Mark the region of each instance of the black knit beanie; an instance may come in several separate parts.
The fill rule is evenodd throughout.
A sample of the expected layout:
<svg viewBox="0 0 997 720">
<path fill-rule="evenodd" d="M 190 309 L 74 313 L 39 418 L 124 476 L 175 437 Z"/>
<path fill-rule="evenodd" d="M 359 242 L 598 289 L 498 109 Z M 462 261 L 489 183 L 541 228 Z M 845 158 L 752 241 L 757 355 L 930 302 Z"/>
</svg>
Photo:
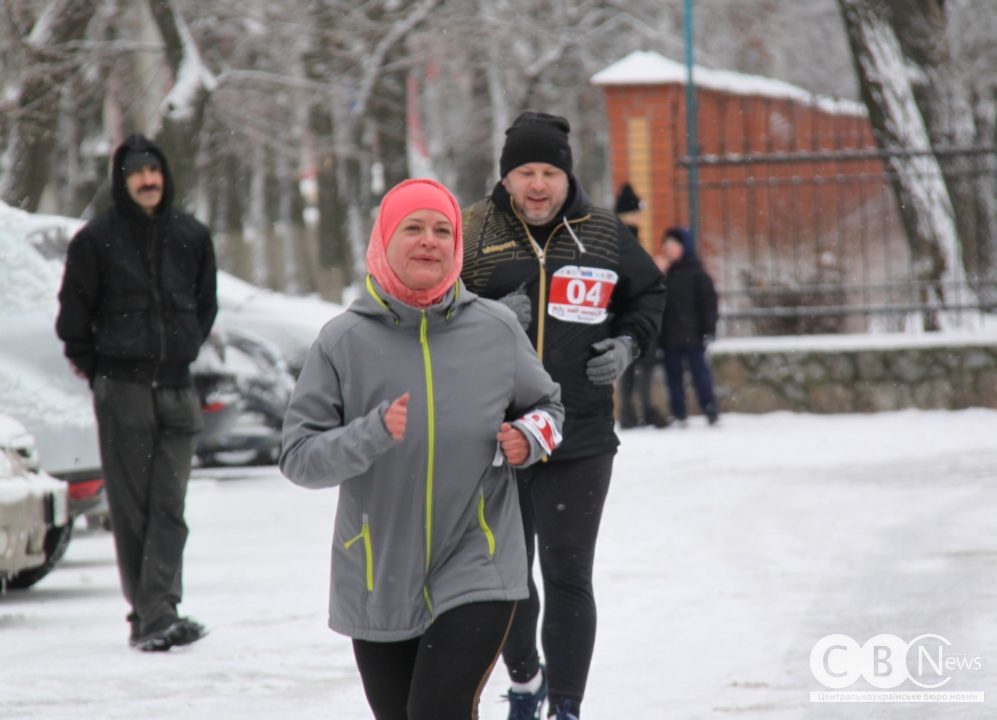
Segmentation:
<svg viewBox="0 0 997 720">
<path fill-rule="evenodd" d="M 568 139 L 570 128 L 568 121 L 562 117 L 530 111 L 525 111 L 519 115 L 510 128 L 506 129 L 506 138 L 500 161 L 500 173 L 503 178 L 513 169 L 527 163 L 538 162 L 548 163 L 562 170 L 570 176 L 572 169 L 572 154 Z"/>
<path fill-rule="evenodd" d="M 621 188 L 616 200 L 615 212 L 619 214 L 632 212 L 640 210 L 644 208 L 644 203 L 636 194 L 630 183 L 625 183 Z"/>
</svg>

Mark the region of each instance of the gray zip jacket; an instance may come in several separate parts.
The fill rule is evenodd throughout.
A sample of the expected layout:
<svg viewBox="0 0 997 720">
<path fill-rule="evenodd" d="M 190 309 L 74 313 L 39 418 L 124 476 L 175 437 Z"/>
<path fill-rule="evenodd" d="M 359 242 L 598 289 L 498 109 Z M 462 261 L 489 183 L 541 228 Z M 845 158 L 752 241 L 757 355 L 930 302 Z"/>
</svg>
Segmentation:
<svg viewBox="0 0 997 720">
<path fill-rule="evenodd" d="M 497 457 L 496 435 L 505 420 L 522 430 L 531 443 L 529 465 L 550 452 L 520 418 L 541 416 L 557 428 L 555 445 L 563 419 L 559 386 L 549 378 L 513 313 L 499 303 L 477 297 L 459 282 L 439 304 L 422 311 L 386 295 L 370 277 L 365 292 L 346 312 L 327 323 L 310 350 L 285 417 L 280 469 L 292 482 L 309 488 L 340 487 L 333 539 L 329 627 L 356 639 L 389 642 L 422 636 L 435 616 L 469 602 L 528 598 L 525 543 L 514 475 L 504 456 Z M 382 419 L 389 404 L 407 392 L 411 393 L 404 439 L 395 442 Z"/>
</svg>

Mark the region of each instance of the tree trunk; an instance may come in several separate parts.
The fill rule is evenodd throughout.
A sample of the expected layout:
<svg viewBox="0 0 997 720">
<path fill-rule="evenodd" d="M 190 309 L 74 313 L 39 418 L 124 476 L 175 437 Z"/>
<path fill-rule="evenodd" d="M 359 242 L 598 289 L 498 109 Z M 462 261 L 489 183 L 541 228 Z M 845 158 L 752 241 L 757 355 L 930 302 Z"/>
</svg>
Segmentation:
<svg viewBox="0 0 997 720">
<path fill-rule="evenodd" d="M 407 136 L 408 113 L 407 70 L 381 74 L 367 112 L 370 122 L 370 133 L 374 160 L 382 162 L 385 189 L 389 189 L 411 176 L 408 161 Z M 385 57 L 386 64 L 404 60 L 403 54 L 398 47 Z M 371 198 L 371 203 L 378 204 L 384 191 Z"/>
<path fill-rule="evenodd" d="M 340 189 L 340 178 L 343 174 L 344 159 L 338 155 L 340 132 L 336 124 L 344 121 L 344 114 L 334 101 L 318 101 L 311 107 L 308 122 L 316 148 L 314 158 L 316 169 L 318 222 L 317 227 L 319 261 L 326 275 L 335 275 L 340 268 L 345 276 L 352 259 L 349 250 L 345 200 L 346 193 Z M 310 10 L 313 27 L 310 46 L 303 56 L 302 63 L 305 77 L 316 82 L 333 84 L 334 76 L 330 61 L 330 44 L 329 35 L 335 16 L 326 0 L 312 0 Z M 314 274 L 313 283 L 324 286 L 320 275 Z M 338 286 L 336 292 L 342 291 Z"/>
<path fill-rule="evenodd" d="M 505 132 L 510 123 L 510 110 L 502 78 L 504 64 L 498 29 L 494 26 L 486 29 L 488 37 L 487 44 L 488 61 L 486 71 L 489 97 L 491 108 L 491 137 L 493 161 L 494 166 L 492 182 L 497 182 L 500 178 L 500 158 L 505 139 Z M 479 8 L 496 26 L 498 21 L 495 0 L 479 0 Z"/>
<path fill-rule="evenodd" d="M 195 202 L 195 174 L 200 132 L 202 128 L 205 108 L 216 83 L 214 76 L 202 62 L 198 48 L 174 0 L 150 0 L 149 6 L 165 45 L 166 58 L 174 79 L 173 87 L 164 99 L 160 107 L 161 126 L 155 136 L 168 158 L 175 185 L 177 204 L 192 210 Z"/>
<path fill-rule="evenodd" d="M 295 170 L 285 153 L 280 153 L 277 158 L 277 179 L 279 186 L 279 233 L 281 245 L 283 272 L 283 292 L 290 294 L 299 294 L 296 232 L 293 220 L 294 194 L 297 190 Z"/>
<path fill-rule="evenodd" d="M 925 330 L 940 330 L 939 311 L 946 305 L 972 301 L 962 265 L 962 254 L 949 196 L 936 158 L 929 154 L 890 157 L 887 161 L 910 247 L 914 276 L 922 285 L 921 298 L 925 307 L 924 320 Z M 916 104 L 904 57 L 895 33 L 880 9 L 869 0 L 839 0 L 863 96 L 878 145 L 885 150 L 925 154 L 931 150 L 930 139 L 921 114 Z"/>
<path fill-rule="evenodd" d="M 915 99 L 923 117 L 933 147 L 990 145 L 981 135 L 974 114 L 973 100 L 968 79 L 961 76 L 954 62 L 948 31 L 948 20 L 941 0 L 884 0 L 903 55 L 918 71 L 913 87 Z M 971 281 L 990 277 L 994 270 L 988 250 L 997 244 L 997 222 L 986 208 L 992 202 L 992 175 L 980 171 L 988 159 L 984 156 L 964 156 L 938 157 L 947 186 L 962 247 L 963 265 Z"/>
<path fill-rule="evenodd" d="M 270 276 L 268 244 L 269 234 L 267 207 L 267 166 L 266 149 L 262 143 L 256 142 L 252 146 L 251 159 L 250 199 L 248 230 L 246 234 L 250 246 L 251 268 L 251 282 L 260 287 L 269 287 Z"/>
<path fill-rule="evenodd" d="M 28 56 L 25 60 L 26 73 L 6 83 L 4 94 L 15 97 L 12 124 L 8 131 L 7 143 L 0 160 L 0 199 L 9 204 L 33 212 L 37 209 L 43 191 L 48 182 L 59 114 L 60 96 L 63 84 L 75 68 L 74 57 L 59 47 L 66 43 L 81 39 L 96 9 L 97 0 L 52 0 L 35 24 L 25 43 Z"/>
<path fill-rule="evenodd" d="M 225 153 L 218 162 L 216 208 L 214 214 L 214 240 L 219 267 L 240 277 L 248 279 L 252 276 L 251 263 L 247 256 L 243 218 L 245 211 L 243 206 L 246 195 L 245 188 L 240 182 L 241 166 L 237 159 L 231 155 Z"/>
<path fill-rule="evenodd" d="M 977 241 L 978 276 L 981 281 L 978 291 L 981 298 L 993 311 L 997 309 L 997 229 L 997 187 L 997 154 L 980 155 L 978 175 L 975 188 L 977 197 L 976 218 L 978 228 L 989 228 L 990 232 L 980 232 Z M 983 97 L 975 98 L 974 108 L 978 144 L 997 148 L 997 88 L 989 87 Z"/>
</svg>

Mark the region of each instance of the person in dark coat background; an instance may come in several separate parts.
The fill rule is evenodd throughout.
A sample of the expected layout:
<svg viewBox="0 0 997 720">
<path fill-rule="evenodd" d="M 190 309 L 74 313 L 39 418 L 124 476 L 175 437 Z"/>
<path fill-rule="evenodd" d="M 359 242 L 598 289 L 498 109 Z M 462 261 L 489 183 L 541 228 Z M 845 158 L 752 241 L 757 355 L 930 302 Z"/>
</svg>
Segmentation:
<svg viewBox="0 0 997 720">
<path fill-rule="evenodd" d="M 142 650 L 168 650 L 171 646 L 191 644 L 205 635 L 204 626 L 176 614 L 182 593 L 182 555 L 188 533 L 183 514 L 195 434 L 202 429 L 200 401 L 188 369 L 209 333 L 217 312 L 215 256 L 208 228 L 173 206 L 174 188 L 165 155 L 156 144 L 136 133 L 115 150 L 112 168 L 113 206 L 86 224 L 69 243 L 56 329 L 75 372 L 89 381 L 94 394 L 101 458 L 123 592 L 132 609 L 130 644 Z"/>
<path fill-rule="evenodd" d="M 647 352 L 629 365 L 620 380 L 620 424 L 623 429 L 635 428 L 640 422 L 634 403 L 634 390 L 637 390 L 643 414 L 643 423 L 660 428 L 667 427 L 668 421 L 651 402 L 651 385 L 654 369 L 662 360 L 660 349 L 656 342 Z M 616 200 L 615 211 L 617 215 L 635 237 L 639 239 L 639 226 L 645 205 L 629 183 L 623 183 Z"/>
<path fill-rule="evenodd" d="M 696 255 L 691 234 L 687 228 L 673 227 L 666 231 L 663 251 L 668 264 L 665 279 L 668 297 L 664 312 L 660 340 L 664 353 L 664 361 L 672 414 L 677 421 L 684 422 L 687 416 L 683 377 L 685 364 L 689 366 L 700 407 L 712 426 L 718 421 L 719 411 L 705 350 L 715 336 L 718 317 L 718 301 L 713 282 Z"/>
</svg>

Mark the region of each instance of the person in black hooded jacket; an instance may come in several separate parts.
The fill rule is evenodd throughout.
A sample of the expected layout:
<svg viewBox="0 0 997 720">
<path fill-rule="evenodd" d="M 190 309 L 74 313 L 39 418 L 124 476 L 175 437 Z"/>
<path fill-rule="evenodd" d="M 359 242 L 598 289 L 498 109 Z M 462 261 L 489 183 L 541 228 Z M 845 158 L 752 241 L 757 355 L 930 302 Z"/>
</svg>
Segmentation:
<svg viewBox="0 0 997 720">
<path fill-rule="evenodd" d="M 194 438 L 202 425 L 199 397 L 192 386 L 189 368 L 210 330 L 217 312 L 215 256 L 209 232 L 199 221 L 173 207 L 174 188 L 166 159 L 159 146 L 138 134 L 130 136 L 114 153 L 112 171 L 113 206 L 86 224 L 69 244 L 56 329 L 75 372 L 89 381 L 94 394 L 102 463 L 123 592 L 132 607 L 130 644 L 143 650 L 164 650 L 202 638 L 204 626 L 177 615 L 181 594 L 181 561 L 188 530 L 183 515 Z"/>
<path fill-rule="evenodd" d="M 713 282 L 696 255 L 691 234 L 686 228 L 674 227 L 666 230 L 663 251 L 668 265 L 664 280 L 668 289 L 668 302 L 665 307 L 659 341 L 664 351 L 664 361 L 672 415 L 680 422 L 685 421 L 687 414 L 683 376 L 683 363 L 688 364 L 700 406 L 712 426 L 720 416 L 705 351 L 707 345 L 715 336 L 718 317 L 718 301 Z"/>
</svg>

